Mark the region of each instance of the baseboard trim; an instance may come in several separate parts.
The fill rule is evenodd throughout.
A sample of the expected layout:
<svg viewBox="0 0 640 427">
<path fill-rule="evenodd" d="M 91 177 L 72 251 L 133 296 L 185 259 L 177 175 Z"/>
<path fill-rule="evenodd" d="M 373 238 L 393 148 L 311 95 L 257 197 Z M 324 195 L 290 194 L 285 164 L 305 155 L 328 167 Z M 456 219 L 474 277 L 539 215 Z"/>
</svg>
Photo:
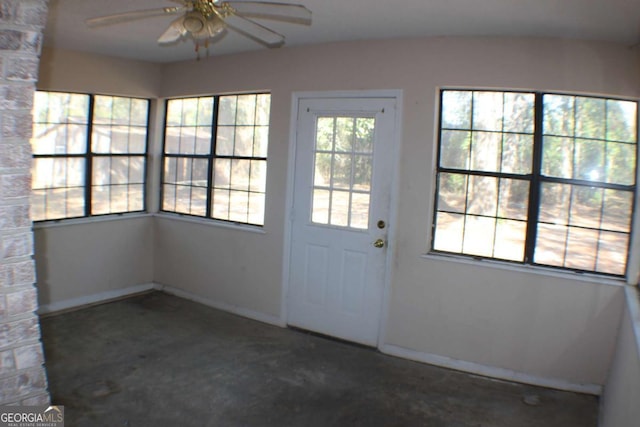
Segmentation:
<svg viewBox="0 0 640 427">
<path fill-rule="evenodd" d="M 156 285 L 155 289 L 169 294 L 205 305 L 217 309 L 244 317 L 261 322 L 281 327 L 285 327 L 287 325 L 281 320 L 280 316 L 274 316 L 252 310 L 200 296 L 168 285 Z"/>
<path fill-rule="evenodd" d="M 443 356 L 416 351 L 393 345 L 388 344 L 384 344 L 379 347 L 380 351 L 386 354 L 438 366 L 496 379 L 510 381 L 560 390 L 600 396 L 603 390 L 602 385 L 592 384 L 582 384 L 574 383 L 564 380 L 541 377 L 520 372 L 455 359 Z"/>
<path fill-rule="evenodd" d="M 137 294 L 148 292 L 156 289 L 157 285 L 151 283 L 147 283 L 129 287 L 103 292 L 96 294 L 75 298 L 47 304 L 41 305 L 37 311 L 38 315 L 49 315 L 67 311 L 75 310 L 124 298 Z"/>
</svg>

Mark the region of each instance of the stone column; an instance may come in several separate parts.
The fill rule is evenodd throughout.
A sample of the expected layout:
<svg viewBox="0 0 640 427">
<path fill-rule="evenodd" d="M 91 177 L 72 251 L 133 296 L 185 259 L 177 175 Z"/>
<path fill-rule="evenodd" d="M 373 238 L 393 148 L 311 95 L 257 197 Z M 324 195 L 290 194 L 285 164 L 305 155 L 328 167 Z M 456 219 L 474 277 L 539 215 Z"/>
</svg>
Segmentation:
<svg viewBox="0 0 640 427">
<path fill-rule="evenodd" d="M 31 112 L 42 42 L 42 31 L 46 21 L 48 0 L 0 0 L 0 405 L 33 405 L 48 404 L 49 400 L 38 316 L 34 313 L 37 308 L 37 294 L 35 286 L 35 266 L 33 258 L 33 233 L 29 210 L 31 186 L 31 147 L 32 121 Z"/>
</svg>

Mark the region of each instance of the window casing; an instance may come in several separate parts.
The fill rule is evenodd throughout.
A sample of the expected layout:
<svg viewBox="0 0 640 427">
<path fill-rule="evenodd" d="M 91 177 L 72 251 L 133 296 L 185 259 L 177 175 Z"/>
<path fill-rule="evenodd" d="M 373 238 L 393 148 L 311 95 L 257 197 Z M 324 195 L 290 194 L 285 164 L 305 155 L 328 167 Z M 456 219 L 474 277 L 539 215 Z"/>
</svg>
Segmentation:
<svg viewBox="0 0 640 427">
<path fill-rule="evenodd" d="M 244 94 L 240 95 L 210 96 L 194 98 L 172 99 L 167 101 L 163 161 L 162 192 L 161 210 L 165 211 L 238 223 L 263 226 L 264 220 L 268 138 L 270 105 L 270 94 Z"/>
<path fill-rule="evenodd" d="M 442 90 L 441 95 L 436 196 L 431 249 L 435 251 L 619 276 L 625 275 L 630 240 L 635 196 L 638 129 L 638 103 L 624 100 L 548 93 L 460 90 Z"/>
<path fill-rule="evenodd" d="M 36 91 L 34 105 L 32 149 L 34 159 L 32 171 L 32 216 L 34 221 L 54 220 L 141 211 L 145 211 L 145 185 L 148 132 L 149 101 L 145 99 L 57 92 Z"/>
</svg>

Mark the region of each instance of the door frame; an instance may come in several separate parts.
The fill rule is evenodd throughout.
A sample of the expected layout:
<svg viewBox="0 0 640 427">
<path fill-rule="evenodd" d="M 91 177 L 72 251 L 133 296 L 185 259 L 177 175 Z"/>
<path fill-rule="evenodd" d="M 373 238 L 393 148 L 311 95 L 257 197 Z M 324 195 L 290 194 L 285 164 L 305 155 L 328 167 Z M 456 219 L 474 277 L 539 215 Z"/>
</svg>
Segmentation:
<svg viewBox="0 0 640 427">
<path fill-rule="evenodd" d="M 389 98 L 395 100 L 396 105 L 392 154 L 391 164 L 393 171 L 391 178 L 387 242 L 387 249 L 385 263 L 385 276 L 383 282 L 383 293 L 379 319 L 377 343 L 376 347 L 380 349 L 385 341 L 387 319 L 388 315 L 393 263 L 396 251 L 396 234 L 397 220 L 400 148 L 402 137 L 402 122 L 403 90 L 366 90 L 364 91 L 313 91 L 293 92 L 291 105 L 289 147 L 288 154 L 286 194 L 285 207 L 284 247 L 282 273 L 280 322 L 281 326 L 286 327 L 288 323 L 288 296 L 290 276 L 290 266 L 294 201 L 294 182 L 296 167 L 298 116 L 299 105 L 304 99 L 369 98 Z"/>
</svg>

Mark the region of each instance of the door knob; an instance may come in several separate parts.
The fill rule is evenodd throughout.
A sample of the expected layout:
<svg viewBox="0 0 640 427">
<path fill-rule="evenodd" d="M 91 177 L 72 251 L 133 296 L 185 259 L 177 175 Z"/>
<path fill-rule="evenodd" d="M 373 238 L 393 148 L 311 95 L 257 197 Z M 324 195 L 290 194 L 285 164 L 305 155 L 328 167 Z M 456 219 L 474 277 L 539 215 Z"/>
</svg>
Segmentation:
<svg viewBox="0 0 640 427">
<path fill-rule="evenodd" d="M 379 248 L 383 248 L 385 245 L 385 241 L 382 239 L 378 239 L 373 243 L 374 247 Z"/>
</svg>

